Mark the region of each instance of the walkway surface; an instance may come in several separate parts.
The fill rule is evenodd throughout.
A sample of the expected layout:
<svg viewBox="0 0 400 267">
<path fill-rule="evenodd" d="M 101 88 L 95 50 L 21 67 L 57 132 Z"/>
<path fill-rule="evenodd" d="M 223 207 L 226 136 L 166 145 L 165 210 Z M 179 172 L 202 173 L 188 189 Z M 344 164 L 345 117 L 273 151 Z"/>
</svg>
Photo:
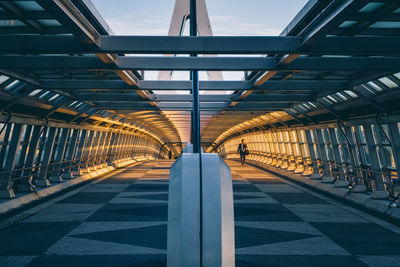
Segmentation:
<svg viewBox="0 0 400 267">
<path fill-rule="evenodd" d="M 166 259 L 168 182 L 169 168 L 172 161 L 156 161 L 143 163 L 95 184 L 88 186 L 83 190 L 43 209 L 22 221 L 0 231 L 0 266 L 165 266 Z M 235 207 L 236 243 L 236 266 L 400 266 L 400 228 L 306 190 L 253 167 L 229 161 L 232 170 Z"/>
</svg>

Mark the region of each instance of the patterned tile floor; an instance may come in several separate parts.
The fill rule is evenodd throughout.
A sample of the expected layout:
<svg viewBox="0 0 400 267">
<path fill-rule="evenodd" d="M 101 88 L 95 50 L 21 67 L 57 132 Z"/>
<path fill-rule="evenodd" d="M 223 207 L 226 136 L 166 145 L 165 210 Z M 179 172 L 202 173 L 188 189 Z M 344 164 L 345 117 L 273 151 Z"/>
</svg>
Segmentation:
<svg viewBox="0 0 400 267">
<path fill-rule="evenodd" d="M 80 192 L 41 210 L 27 219 L 0 231 L 0 266 L 165 266 L 166 258 L 168 182 L 169 171 L 172 161 L 156 161 L 143 163 L 87 188 Z M 229 161 L 232 170 L 235 210 L 236 266 L 400 266 L 400 228 L 381 221 L 373 217 L 281 180 L 273 175 L 249 166 Z"/>
</svg>

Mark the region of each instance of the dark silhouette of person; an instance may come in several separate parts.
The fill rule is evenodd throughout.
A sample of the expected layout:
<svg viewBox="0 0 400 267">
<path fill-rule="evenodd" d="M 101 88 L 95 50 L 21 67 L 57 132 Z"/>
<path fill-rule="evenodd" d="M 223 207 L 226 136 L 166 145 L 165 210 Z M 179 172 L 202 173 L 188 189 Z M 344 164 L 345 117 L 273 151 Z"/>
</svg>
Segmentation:
<svg viewBox="0 0 400 267">
<path fill-rule="evenodd" d="M 245 163 L 246 156 L 249 152 L 248 153 L 247 145 L 245 141 L 245 139 L 242 139 L 240 144 L 239 144 L 237 152 L 240 154 L 240 160 L 242 165 L 246 164 Z"/>
</svg>

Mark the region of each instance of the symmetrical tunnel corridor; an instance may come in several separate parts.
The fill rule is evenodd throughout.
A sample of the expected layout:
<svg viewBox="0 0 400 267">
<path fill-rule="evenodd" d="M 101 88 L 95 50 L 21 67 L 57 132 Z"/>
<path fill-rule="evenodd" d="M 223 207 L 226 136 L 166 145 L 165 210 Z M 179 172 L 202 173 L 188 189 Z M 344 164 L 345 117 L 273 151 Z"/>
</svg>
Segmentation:
<svg viewBox="0 0 400 267">
<path fill-rule="evenodd" d="M 189 0 L 156 0 L 131 3 L 121 0 L 9 0 L 0 2 L 0 266 L 223 266 L 360 266 L 381 267 L 400 266 L 400 0 L 289 0 L 285 1 Z M 153 24 L 162 24 L 164 35 L 154 35 Z M 264 34 L 276 26 L 273 34 Z"/>
</svg>

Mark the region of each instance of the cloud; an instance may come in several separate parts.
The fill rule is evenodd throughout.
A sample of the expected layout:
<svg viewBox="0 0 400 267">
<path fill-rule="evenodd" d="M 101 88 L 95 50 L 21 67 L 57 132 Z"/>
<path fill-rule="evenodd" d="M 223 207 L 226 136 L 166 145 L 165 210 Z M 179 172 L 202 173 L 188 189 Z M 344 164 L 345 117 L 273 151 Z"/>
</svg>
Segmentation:
<svg viewBox="0 0 400 267">
<path fill-rule="evenodd" d="M 115 34 L 120 35 L 167 35 L 169 26 L 169 24 L 162 20 L 158 16 L 152 15 L 147 15 L 143 19 L 144 15 L 137 12 L 124 13 L 124 14 L 120 16 L 113 16 L 105 18 L 107 22 L 113 30 Z"/>
<path fill-rule="evenodd" d="M 211 24 L 212 28 L 215 35 L 221 35 L 226 36 L 224 35 L 243 36 L 264 36 L 279 35 L 283 29 L 273 28 L 269 28 L 262 24 L 257 23 L 253 23 L 244 21 L 237 17 L 231 16 L 210 16 Z"/>
</svg>

